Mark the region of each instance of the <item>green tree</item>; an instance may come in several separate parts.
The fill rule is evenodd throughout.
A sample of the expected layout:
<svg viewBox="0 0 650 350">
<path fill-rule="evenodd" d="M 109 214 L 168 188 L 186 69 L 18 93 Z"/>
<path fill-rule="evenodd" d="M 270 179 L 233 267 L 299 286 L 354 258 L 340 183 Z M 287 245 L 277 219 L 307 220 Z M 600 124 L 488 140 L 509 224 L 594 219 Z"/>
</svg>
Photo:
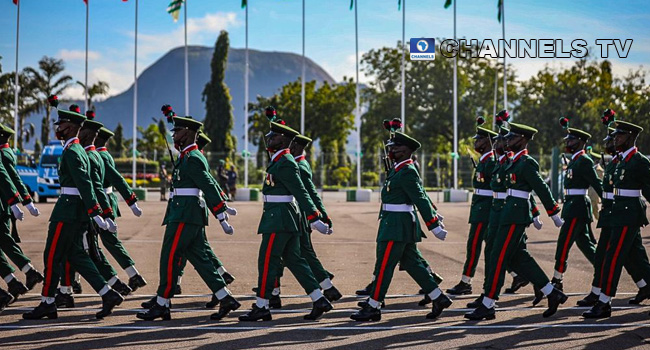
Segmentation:
<svg viewBox="0 0 650 350">
<path fill-rule="evenodd" d="M 158 124 L 152 122 L 146 129 L 138 126 L 137 128 L 140 135 L 138 138 L 138 143 L 137 145 L 140 152 L 145 152 L 151 158 L 154 152 L 157 152 L 160 156 L 164 156 L 166 151 L 166 145 L 165 141 L 158 128 Z"/>
<path fill-rule="evenodd" d="M 87 102 L 89 111 L 94 109 L 93 99 L 98 96 L 103 96 L 107 94 L 109 90 L 109 86 L 107 82 L 102 81 L 98 81 L 98 82 L 91 85 L 88 89 L 88 98 Z M 86 88 L 84 82 L 77 81 L 76 83 L 81 86 L 85 90 Z"/>
<path fill-rule="evenodd" d="M 118 157 L 125 157 L 125 143 L 123 131 L 123 127 L 121 123 L 119 123 L 114 131 L 114 135 L 108 142 L 108 146 L 111 151 Z"/>
<path fill-rule="evenodd" d="M 18 116 L 18 127 L 16 131 L 18 138 L 18 144 L 16 145 L 19 149 L 23 149 L 23 142 L 29 142 L 35 133 L 35 127 L 33 123 L 26 123 L 26 119 L 32 114 L 38 111 L 39 102 L 37 98 L 33 83 L 29 76 L 23 72 L 19 72 L 19 81 Z M 14 128 L 14 116 L 13 118 L 15 99 L 15 72 L 10 72 L 3 74 L 0 65 L 0 120 L 7 125 Z"/>
<path fill-rule="evenodd" d="M 229 46 L 229 40 L 227 31 L 221 31 L 219 36 L 215 44 L 215 48 L 211 63 L 211 79 L 205 86 L 203 93 L 203 100 L 206 106 L 206 117 L 204 123 L 204 132 L 213 140 L 208 146 L 210 151 L 229 157 L 232 151 L 236 149 L 236 139 L 231 133 L 233 128 L 234 120 L 232 112 L 231 97 L 229 89 L 225 83 L 225 75 Z"/>
<path fill-rule="evenodd" d="M 38 100 L 38 108 L 41 112 L 44 109 L 46 113 L 41 124 L 41 144 L 46 145 L 49 141 L 51 126 L 51 108 L 46 100 L 49 95 L 60 95 L 71 83 L 73 79 L 68 75 L 62 75 L 65 69 L 65 65 L 63 60 L 45 56 L 39 62 L 39 70 L 29 67 L 25 68 L 24 71 L 31 81 L 33 89 Z"/>
</svg>

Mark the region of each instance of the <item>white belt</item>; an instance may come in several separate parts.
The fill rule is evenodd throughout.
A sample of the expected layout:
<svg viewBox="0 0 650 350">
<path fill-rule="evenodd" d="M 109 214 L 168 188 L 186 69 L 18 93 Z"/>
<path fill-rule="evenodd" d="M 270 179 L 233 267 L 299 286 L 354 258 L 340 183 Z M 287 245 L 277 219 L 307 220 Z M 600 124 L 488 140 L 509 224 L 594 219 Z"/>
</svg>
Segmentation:
<svg viewBox="0 0 650 350">
<path fill-rule="evenodd" d="M 507 192 L 507 196 L 515 197 L 525 199 L 529 199 L 531 192 L 523 191 L 522 190 L 508 189 Z"/>
<path fill-rule="evenodd" d="M 175 188 L 172 192 L 174 197 L 175 196 L 195 196 L 199 197 L 200 195 L 200 190 L 197 188 Z"/>
<path fill-rule="evenodd" d="M 491 197 L 493 196 L 493 192 L 492 190 L 480 189 L 475 189 L 474 192 L 475 195 L 483 196 L 487 197 Z"/>
<path fill-rule="evenodd" d="M 264 202 L 275 203 L 288 203 L 293 202 L 294 198 L 292 195 L 263 195 L 263 200 Z"/>
<path fill-rule="evenodd" d="M 614 193 L 612 192 L 603 192 L 602 195 L 602 199 L 605 199 L 614 200 Z"/>
<path fill-rule="evenodd" d="M 637 189 L 621 189 L 615 188 L 614 190 L 614 194 L 615 196 L 628 197 L 641 197 L 641 190 Z"/>
<path fill-rule="evenodd" d="M 507 192 L 500 192 L 494 191 L 493 194 L 493 198 L 496 199 L 506 199 L 507 196 Z"/>
<path fill-rule="evenodd" d="M 410 212 L 414 211 L 414 206 L 409 204 L 382 204 L 382 210 L 390 212 Z"/>
<path fill-rule="evenodd" d="M 73 187 L 61 187 L 60 192 L 61 195 L 71 195 L 80 196 L 80 193 L 78 189 Z"/>
<path fill-rule="evenodd" d="M 107 194 L 109 194 L 113 193 L 113 187 L 106 187 L 108 188 L 104 188 L 104 192 Z"/>
<path fill-rule="evenodd" d="M 567 196 L 583 196 L 587 195 L 588 190 L 586 189 L 564 189 L 564 195 Z"/>
</svg>

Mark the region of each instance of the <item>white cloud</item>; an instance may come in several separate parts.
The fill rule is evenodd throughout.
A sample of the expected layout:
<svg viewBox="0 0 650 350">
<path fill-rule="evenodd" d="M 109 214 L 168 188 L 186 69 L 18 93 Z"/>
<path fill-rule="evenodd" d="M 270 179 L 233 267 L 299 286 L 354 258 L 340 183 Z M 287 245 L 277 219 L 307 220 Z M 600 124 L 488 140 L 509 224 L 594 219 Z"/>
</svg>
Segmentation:
<svg viewBox="0 0 650 350">
<path fill-rule="evenodd" d="M 73 50 L 63 49 L 58 52 L 57 56 L 64 60 L 64 61 L 85 60 L 85 50 Z M 89 50 L 88 57 L 89 61 L 93 60 L 97 60 L 101 58 L 101 54 L 98 52 Z"/>
</svg>

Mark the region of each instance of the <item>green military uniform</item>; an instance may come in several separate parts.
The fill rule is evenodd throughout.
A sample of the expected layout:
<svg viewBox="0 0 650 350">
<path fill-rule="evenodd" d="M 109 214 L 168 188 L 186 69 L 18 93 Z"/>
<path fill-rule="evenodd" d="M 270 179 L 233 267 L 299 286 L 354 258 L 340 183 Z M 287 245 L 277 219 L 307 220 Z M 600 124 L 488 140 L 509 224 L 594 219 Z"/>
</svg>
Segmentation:
<svg viewBox="0 0 650 350">
<path fill-rule="evenodd" d="M 0 210 L 3 216 L 7 215 L 11 215 L 10 206 L 18 204 L 21 199 L 19 192 L 17 191 L 11 178 L 6 170 L 4 165 L 0 161 Z M 20 253 L 23 253 L 11 236 L 8 228 L 6 234 L 8 236 L 2 240 L 7 240 L 11 239 L 14 243 L 13 245 L 9 245 L 6 247 L 0 246 L 0 277 L 4 278 L 16 271 L 8 262 L 4 254 L 10 254 L 9 251 L 15 250 Z M 2 233 L 3 237 L 5 233 Z"/>
<path fill-rule="evenodd" d="M 377 238 L 376 259 L 374 275 L 376 276 L 372 284 L 370 298 L 379 303 L 383 301 L 393 276 L 395 267 L 399 262 L 402 266 L 423 290 L 427 295 L 439 287 L 423 263 L 417 250 L 416 245 L 424 236 L 416 216 L 417 211 L 424 218 L 428 230 L 438 228 L 440 224 L 436 212 L 424 190 L 421 180 L 410 158 L 394 166 L 388 174 L 381 192 L 382 208 L 380 212 L 380 220 Z M 406 135 L 396 131 L 394 141 L 407 145 L 412 149 L 419 149 L 419 143 Z"/>
<path fill-rule="evenodd" d="M 509 266 L 513 267 L 536 286 L 540 288 L 545 286 L 550 282 L 543 271 L 525 247 L 525 230 L 533 221 L 530 198 L 532 190 L 538 195 L 549 216 L 557 214 L 561 211 L 552 196 L 548 187 L 539 174 L 539 164 L 529 155 L 526 148 L 514 155 L 512 161 L 505 166 L 505 184 L 508 194 L 502 207 L 499 222 L 499 228 L 494 238 L 493 246 L 487 265 L 485 296 L 494 300 L 498 298 L 505 276 L 505 269 Z M 511 132 L 522 135 L 528 135 L 530 139 L 536 133 L 535 129 L 510 122 Z"/>
<path fill-rule="evenodd" d="M 590 186 L 602 197 L 602 183 L 595 171 L 593 161 L 583 149 L 572 155 L 564 174 L 564 204 L 562 210 L 562 217 L 565 221 L 560 230 L 557 243 L 555 257 L 555 269 L 557 278 L 561 280 L 561 275 L 566 271 L 568 255 L 574 241 L 590 263 L 594 265 L 595 241 L 590 227 L 592 220 L 591 201 L 587 194 Z M 574 137 L 579 138 L 586 142 L 592 135 L 577 129 L 567 128 L 568 137 Z"/>
<path fill-rule="evenodd" d="M 58 170 L 61 194 L 55 205 L 51 215 L 49 229 L 44 253 L 45 279 L 42 293 L 43 297 L 54 297 L 59 277 L 60 265 L 67 259 L 71 264 L 91 285 L 98 292 L 106 285 L 106 281 L 101 275 L 81 244 L 81 238 L 89 223 L 90 218 L 102 214 L 101 209 L 96 197 L 90 173 L 91 169 L 90 162 L 83 148 L 79 145 L 79 140 L 75 137 L 65 142 Z M 78 123 L 85 121 L 85 116 L 69 111 L 59 110 L 59 120 L 68 120 Z"/>
<path fill-rule="evenodd" d="M 161 250 L 160 263 L 160 281 L 157 293 L 158 297 L 168 299 L 174 296 L 175 288 L 181 268 L 179 264 L 182 258 L 186 258 L 194 267 L 213 293 L 225 288 L 226 284 L 209 258 L 205 253 L 205 228 L 208 224 L 208 209 L 216 217 L 223 213 L 226 207 L 212 177 L 209 173 L 209 168 L 206 160 L 198 149 L 197 144 L 191 144 L 183 149 L 173 176 L 173 190 L 174 196 L 169 201 L 163 223 L 166 227 Z M 174 125 L 178 128 L 186 127 L 197 130 L 202 124 L 189 118 L 174 117 Z M 200 199 L 200 191 L 204 194 L 205 204 Z"/>
<path fill-rule="evenodd" d="M 650 183 L 650 161 L 638 151 L 636 147 L 632 147 L 621 154 L 613 174 L 609 179 L 613 187 L 614 199 L 612 203 L 609 221 L 611 228 L 611 234 L 602 266 L 601 291 L 601 299 L 615 296 L 623 265 L 628 263 L 635 266 L 638 270 L 638 275 L 643 277 L 646 281 L 650 280 L 650 266 L 646 252 L 641 240 L 640 227 L 648 225 L 646 214 L 646 204 L 641 198 L 642 193 L 646 199 L 650 197 L 648 190 Z M 644 129 L 633 124 L 621 121 L 616 121 L 616 133 L 639 133 Z"/>
</svg>

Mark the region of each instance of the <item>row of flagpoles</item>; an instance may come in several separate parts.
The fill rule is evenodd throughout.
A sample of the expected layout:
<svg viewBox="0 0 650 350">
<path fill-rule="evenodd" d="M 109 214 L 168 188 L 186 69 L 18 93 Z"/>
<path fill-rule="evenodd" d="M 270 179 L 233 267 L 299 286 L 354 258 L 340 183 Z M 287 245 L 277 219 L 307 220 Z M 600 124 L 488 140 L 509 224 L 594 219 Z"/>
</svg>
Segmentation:
<svg viewBox="0 0 650 350">
<path fill-rule="evenodd" d="M 247 0 L 242 0 L 241 6 L 245 11 L 245 29 L 244 110 L 244 174 L 245 187 L 248 187 L 248 118 L 249 86 L 248 19 L 248 7 Z M 358 43 L 358 17 L 357 2 L 350 0 L 350 10 L 354 9 L 355 29 L 356 91 L 355 123 L 357 134 L 356 144 L 357 188 L 361 188 L 360 156 L 361 158 L 360 129 L 361 124 L 360 117 L 359 66 Z M 183 8 L 184 20 L 184 55 L 185 115 L 189 115 L 189 71 L 187 33 L 187 2 L 183 0 L 171 0 L 166 11 L 171 15 L 175 22 L 178 20 L 181 8 Z M 136 180 L 137 118 L 138 88 L 137 79 L 138 17 L 138 0 L 135 0 L 135 33 L 133 101 L 133 136 L 132 171 L 133 187 Z M 453 155 L 454 188 L 458 187 L 458 147 L 457 92 L 457 59 L 454 55 L 453 76 L 453 132 L 454 136 Z M 406 44 L 405 37 L 406 15 L 406 0 L 398 0 L 398 10 L 402 10 L 401 105 L 401 121 L 406 129 L 405 102 L 405 88 Z M 305 77 L 306 67 L 305 44 L 305 0 L 302 0 L 302 56 L 300 133 L 305 133 Z M 20 13 L 20 0 L 12 0 L 17 5 L 16 54 L 14 120 L 14 128 L 18 130 L 19 75 L 18 68 Z M 88 49 L 89 7 L 88 0 L 83 0 L 86 5 L 85 56 L 85 78 L 84 83 L 85 109 L 88 110 Z M 503 58 L 503 106 L 507 109 L 507 85 L 506 58 L 504 53 Z M 505 23 L 504 0 L 498 0 L 498 19 L 502 25 L 502 34 L 505 41 Z M 453 4 L 453 26 L 454 40 L 456 40 L 456 1 L 450 0 L 445 0 L 444 8 L 448 8 Z M 498 71 L 495 80 L 495 113 L 496 115 L 497 84 Z M 18 131 L 14 135 L 14 145 L 17 145 Z"/>
</svg>

